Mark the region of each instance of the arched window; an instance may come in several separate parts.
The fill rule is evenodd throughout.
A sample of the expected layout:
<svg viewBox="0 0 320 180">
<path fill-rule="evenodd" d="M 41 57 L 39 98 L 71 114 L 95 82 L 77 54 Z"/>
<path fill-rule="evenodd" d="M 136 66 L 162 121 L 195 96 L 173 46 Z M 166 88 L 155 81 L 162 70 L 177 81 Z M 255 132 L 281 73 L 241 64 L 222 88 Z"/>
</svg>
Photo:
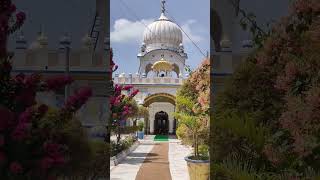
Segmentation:
<svg viewBox="0 0 320 180">
<path fill-rule="evenodd" d="M 152 75 L 153 72 L 152 69 L 152 64 L 150 63 L 146 65 L 145 72 L 148 78 L 149 77 Z"/>
<path fill-rule="evenodd" d="M 180 73 L 180 69 L 178 65 L 177 64 L 173 64 L 173 72 L 175 72 L 175 74 L 173 74 L 173 77 L 177 77 L 178 78 Z"/>
</svg>

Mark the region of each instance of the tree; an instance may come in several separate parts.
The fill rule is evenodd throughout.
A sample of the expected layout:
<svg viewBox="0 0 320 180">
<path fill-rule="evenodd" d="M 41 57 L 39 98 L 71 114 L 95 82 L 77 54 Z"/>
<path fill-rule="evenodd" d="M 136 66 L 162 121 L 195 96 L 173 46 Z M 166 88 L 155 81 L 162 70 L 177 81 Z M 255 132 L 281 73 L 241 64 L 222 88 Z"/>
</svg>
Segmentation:
<svg viewBox="0 0 320 180">
<path fill-rule="evenodd" d="M 182 138 L 183 142 L 187 143 L 191 141 L 194 148 L 194 158 L 199 159 L 206 154 L 199 152 L 199 145 L 208 145 L 209 129 L 209 105 L 210 85 L 209 87 L 210 73 L 209 75 L 210 67 L 209 60 L 207 59 L 202 62 L 202 64 L 196 70 L 191 73 L 191 75 L 177 92 L 176 105 L 176 111 L 175 116 L 178 120 L 179 125 L 177 130 L 178 134 L 178 137 Z M 181 132 L 181 129 L 186 130 Z"/>
<path fill-rule="evenodd" d="M 271 32 L 262 43 L 235 72 L 227 83 L 224 91 L 215 98 L 215 111 L 210 129 L 212 133 L 211 146 L 214 156 L 210 158 L 216 170 L 214 173 L 216 178 L 227 177 L 231 179 L 241 179 L 241 177 L 248 177 L 245 179 L 264 179 L 273 178 L 278 179 L 282 178 L 287 179 L 293 178 L 300 179 L 313 179 L 319 177 L 319 165 L 316 160 L 319 153 L 319 138 L 318 127 L 319 121 L 317 100 L 319 95 L 319 47 L 319 22 L 320 6 L 316 0 L 298 0 L 293 3 L 290 15 L 275 25 Z"/>
<path fill-rule="evenodd" d="M 75 158 L 70 150 L 75 150 L 71 148 L 72 141 L 67 141 L 71 138 L 68 133 L 64 131 L 70 124 L 74 123 L 72 120 L 74 114 L 87 100 L 91 95 L 91 88 L 83 88 L 79 90 L 72 96 L 70 96 L 61 109 L 50 109 L 46 104 L 38 104 L 36 101 L 36 93 L 42 91 L 55 91 L 61 89 L 67 84 L 73 83 L 71 77 L 60 76 L 47 78 L 43 78 L 40 74 L 32 74 L 28 76 L 23 74 L 19 74 L 15 77 L 11 76 L 11 59 L 14 54 L 7 52 L 7 37 L 23 25 L 25 14 L 21 12 L 17 13 L 15 18 L 15 22 L 10 24 L 12 16 L 16 9 L 15 5 L 9 0 L 3 0 L 0 4 L 0 19 L 1 23 L 0 30 L 0 124 L 0 179 L 40 179 L 55 178 L 63 174 L 60 170 L 66 167 L 73 167 L 71 161 L 83 161 Z"/>
<path fill-rule="evenodd" d="M 111 124 L 114 131 L 116 132 L 117 136 L 117 143 L 118 145 L 121 139 L 121 128 L 123 124 L 127 119 L 128 118 L 133 116 L 137 111 L 137 106 L 135 100 L 132 98 L 139 92 L 138 90 L 134 90 L 128 95 L 121 94 L 123 90 L 128 91 L 132 89 L 133 87 L 132 85 L 122 86 L 116 84 L 114 87 L 114 93 L 110 100 L 111 109 L 111 113 L 110 124 Z"/>
</svg>

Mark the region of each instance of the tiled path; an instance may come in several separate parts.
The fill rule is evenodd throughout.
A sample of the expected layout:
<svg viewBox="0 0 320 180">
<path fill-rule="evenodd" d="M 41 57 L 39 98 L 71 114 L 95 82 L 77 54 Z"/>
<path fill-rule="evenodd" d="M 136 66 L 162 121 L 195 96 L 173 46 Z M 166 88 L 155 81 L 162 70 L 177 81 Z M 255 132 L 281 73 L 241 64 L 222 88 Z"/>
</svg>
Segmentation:
<svg viewBox="0 0 320 180">
<path fill-rule="evenodd" d="M 118 165 L 112 168 L 110 172 L 110 176 L 111 180 L 135 180 L 135 178 L 140 167 L 148 153 L 153 149 L 154 144 L 150 143 L 142 143 L 131 153 Z"/>
<path fill-rule="evenodd" d="M 187 165 L 186 161 L 184 159 L 185 156 L 189 155 L 192 151 L 192 149 L 183 145 L 181 145 L 181 143 L 179 140 L 175 139 L 169 139 L 169 155 L 170 169 L 172 180 L 189 180 Z"/>
<path fill-rule="evenodd" d="M 164 143 L 160 142 L 162 143 L 156 143 L 151 152 L 150 152 L 137 173 L 136 180 L 172 180 L 169 168 L 168 153 L 168 142 Z"/>
<path fill-rule="evenodd" d="M 153 136 L 145 136 L 145 140 L 139 141 L 141 142 L 137 149 L 130 154 L 129 154 L 127 158 L 118 165 L 112 168 L 111 169 L 111 180 L 137 180 L 136 177 L 139 170 L 148 153 L 155 147 L 153 140 Z M 168 143 L 168 158 L 170 171 L 172 180 L 189 180 L 188 172 L 186 163 L 184 157 L 191 153 L 191 149 L 185 146 L 181 145 L 180 141 L 171 137 L 168 142 L 160 142 L 163 143 Z M 160 180 L 168 180 L 163 178 Z M 158 180 L 153 178 L 152 180 Z"/>
</svg>

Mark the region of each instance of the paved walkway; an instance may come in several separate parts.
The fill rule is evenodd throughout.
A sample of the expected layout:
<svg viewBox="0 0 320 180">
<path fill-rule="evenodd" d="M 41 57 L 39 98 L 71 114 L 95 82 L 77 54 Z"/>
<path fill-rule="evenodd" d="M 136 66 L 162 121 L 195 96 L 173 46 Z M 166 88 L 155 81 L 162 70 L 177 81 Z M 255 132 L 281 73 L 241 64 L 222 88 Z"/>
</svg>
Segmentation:
<svg viewBox="0 0 320 180">
<path fill-rule="evenodd" d="M 145 159 L 147 155 L 152 149 L 155 145 L 151 143 L 142 143 L 131 153 L 118 165 L 112 168 L 110 172 L 110 176 L 111 180 L 135 180 L 136 175 L 139 170 L 141 165 Z"/>
<path fill-rule="evenodd" d="M 140 145 L 130 154 L 118 165 L 111 168 L 111 180 L 143 180 L 142 176 L 137 176 L 140 168 L 144 166 L 144 163 L 148 164 L 153 162 L 163 164 L 168 164 L 162 160 L 157 157 L 153 156 L 153 160 L 149 158 L 146 160 L 148 153 L 153 153 L 148 155 L 155 155 L 154 151 L 158 151 L 152 148 L 159 146 L 153 141 L 154 136 L 150 135 L 145 137 L 145 139 L 140 141 Z M 157 144 L 164 144 L 164 146 L 167 146 L 167 161 L 169 161 L 169 167 L 172 180 L 189 180 L 187 165 L 183 158 L 191 153 L 191 149 L 181 144 L 180 141 L 170 136 L 169 142 L 157 142 Z M 159 180 L 171 180 L 168 178 L 163 178 Z M 150 180 L 157 180 L 157 178 L 153 178 Z M 159 154 L 159 152 L 156 153 Z"/>
<path fill-rule="evenodd" d="M 171 176 L 169 168 L 168 153 L 168 143 L 156 143 L 151 152 L 150 152 L 137 173 L 136 180 L 171 180 Z"/>
<path fill-rule="evenodd" d="M 169 155 L 170 169 L 172 180 L 189 180 L 188 170 L 186 160 L 185 162 L 184 157 L 192 153 L 192 149 L 181 144 L 180 140 L 170 138 L 169 141 Z"/>
</svg>

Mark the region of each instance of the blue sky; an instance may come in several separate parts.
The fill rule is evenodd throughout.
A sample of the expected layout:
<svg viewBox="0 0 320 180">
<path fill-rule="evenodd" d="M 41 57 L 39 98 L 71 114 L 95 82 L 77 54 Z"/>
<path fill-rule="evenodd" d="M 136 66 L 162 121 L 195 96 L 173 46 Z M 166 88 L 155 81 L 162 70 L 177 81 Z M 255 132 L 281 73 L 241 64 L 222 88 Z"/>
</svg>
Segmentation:
<svg viewBox="0 0 320 180">
<path fill-rule="evenodd" d="M 142 41 L 142 37 L 145 26 L 152 22 L 160 16 L 160 0 L 111 0 L 111 19 L 110 23 L 111 41 L 111 45 L 114 50 L 114 60 L 119 66 L 117 73 L 136 73 L 139 66 L 139 61 L 137 57 Z M 172 20 L 179 24 L 188 35 L 200 48 L 206 54 L 210 49 L 210 0 L 167 0 L 166 4 L 167 16 Z M 185 63 L 193 68 L 198 66 L 204 57 L 188 38 L 184 37 L 185 50 L 189 57 Z"/>
</svg>

